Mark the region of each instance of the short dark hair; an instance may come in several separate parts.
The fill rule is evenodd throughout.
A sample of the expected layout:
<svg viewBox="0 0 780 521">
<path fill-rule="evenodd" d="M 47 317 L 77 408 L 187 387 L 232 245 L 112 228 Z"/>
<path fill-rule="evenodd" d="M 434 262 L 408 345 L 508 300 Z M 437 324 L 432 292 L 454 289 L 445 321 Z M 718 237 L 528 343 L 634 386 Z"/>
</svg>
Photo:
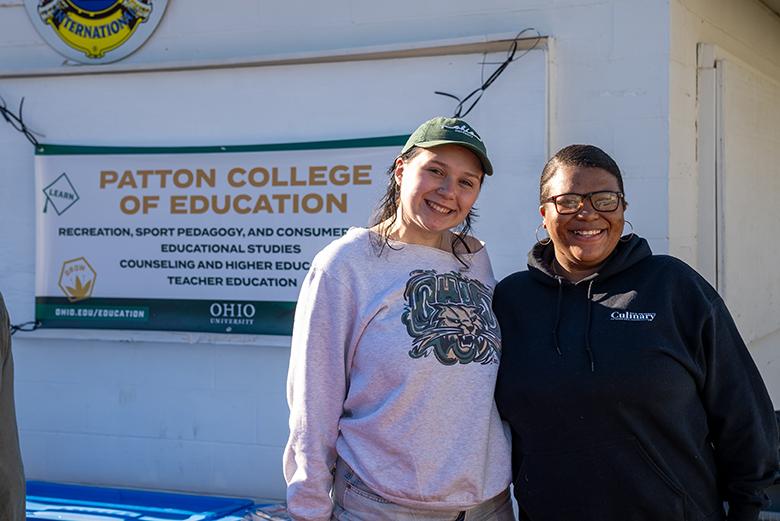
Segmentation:
<svg viewBox="0 0 780 521">
<path fill-rule="evenodd" d="M 563 166 L 570 166 L 596 168 L 600 168 L 612 174 L 617 180 L 620 192 L 625 194 L 623 180 L 619 167 L 612 157 L 601 149 L 593 145 L 583 144 L 573 144 L 560 149 L 545 165 L 540 178 L 540 205 L 550 196 L 548 188 L 549 182 L 559 168 Z"/>
</svg>

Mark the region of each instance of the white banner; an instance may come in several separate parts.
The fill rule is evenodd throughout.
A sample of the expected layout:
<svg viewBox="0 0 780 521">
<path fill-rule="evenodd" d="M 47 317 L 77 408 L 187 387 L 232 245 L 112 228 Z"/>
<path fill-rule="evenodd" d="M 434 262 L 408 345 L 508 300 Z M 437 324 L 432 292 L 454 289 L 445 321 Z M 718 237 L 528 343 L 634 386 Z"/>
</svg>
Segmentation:
<svg viewBox="0 0 780 521">
<path fill-rule="evenodd" d="M 267 334 L 289 334 L 298 290 L 314 255 L 326 244 L 343 235 L 350 226 L 365 226 L 386 185 L 386 172 L 406 137 L 395 137 L 294 144 L 227 147 L 131 148 L 40 146 L 36 155 L 37 225 L 36 316 L 44 327 L 177 330 Z"/>
</svg>

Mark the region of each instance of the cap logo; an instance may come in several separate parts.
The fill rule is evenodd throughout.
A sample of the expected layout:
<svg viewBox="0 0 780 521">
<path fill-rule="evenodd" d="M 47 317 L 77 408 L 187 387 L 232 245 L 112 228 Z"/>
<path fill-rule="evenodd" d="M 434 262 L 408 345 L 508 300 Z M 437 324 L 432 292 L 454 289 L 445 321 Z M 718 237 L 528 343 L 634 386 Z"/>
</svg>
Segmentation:
<svg viewBox="0 0 780 521">
<path fill-rule="evenodd" d="M 481 138 L 471 129 L 465 125 L 461 125 L 453 126 L 443 125 L 442 128 L 445 129 L 450 130 L 464 134 L 469 136 L 482 142 Z"/>
</svg>

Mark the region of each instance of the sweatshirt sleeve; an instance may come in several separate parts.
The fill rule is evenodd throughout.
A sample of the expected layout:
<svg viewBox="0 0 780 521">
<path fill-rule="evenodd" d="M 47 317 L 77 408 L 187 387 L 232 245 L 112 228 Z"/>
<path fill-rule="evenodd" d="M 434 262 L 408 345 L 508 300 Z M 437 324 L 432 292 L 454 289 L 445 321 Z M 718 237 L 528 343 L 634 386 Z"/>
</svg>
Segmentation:
<svg viewBox="0 0 780 521">
<path fill-rule="evenodd" d="M 715 452 L 719 484 L 724 498 L 729 504 L 728 521 L 757 521 L 760 509 L 768 503 L 764 490 L 773 483 L 778 467 L 778 432 L 772 404 L 760 375 L 722 299 L 715 296 L 710 313 L 701 330 L 702 352 L 705 358 L 706 372 L 703 393 L 704 404 L 707 411 L 711 439 Z"/>
<path fill-rule="evenodd" d="M 287 398 L 290 411 L 289 424 L 290 434 L 284 453 L 283 467 L 287 488 L 288 511 L 295 521 L 325 521 L 331 518 L 332 503 L 329 495 L 333 480 L 332 472 L 336 458 L 336 443 L 347 386 L 346 362 L 356 315 L 354 298 L 348 287 L 319 268 L 313 267 L 304 280 L 295 312 L 287 386 Z"/>
</svg>

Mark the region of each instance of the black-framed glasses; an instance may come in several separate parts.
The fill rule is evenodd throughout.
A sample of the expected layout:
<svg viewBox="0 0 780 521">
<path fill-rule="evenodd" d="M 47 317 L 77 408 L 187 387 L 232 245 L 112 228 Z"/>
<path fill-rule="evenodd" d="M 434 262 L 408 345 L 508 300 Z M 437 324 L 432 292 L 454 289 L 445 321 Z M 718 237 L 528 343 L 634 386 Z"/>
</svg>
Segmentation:
<svg viewBox="0 0 780 521">
<path fill-rule="evenodd" d="M 591 205 L 597 212 L 611 212 L 617 210 L 621 203 L 624 197 L 624 193 L 613 191 L 597 191 L 584 194 L 574 193 L 567 193 L 551 196 L 542 202 L 554 202 L 556 209 L 559 214 L 573 214 L 579 212 L 583 206 L 586 198 L 590 200 Z"/>
</svg>

